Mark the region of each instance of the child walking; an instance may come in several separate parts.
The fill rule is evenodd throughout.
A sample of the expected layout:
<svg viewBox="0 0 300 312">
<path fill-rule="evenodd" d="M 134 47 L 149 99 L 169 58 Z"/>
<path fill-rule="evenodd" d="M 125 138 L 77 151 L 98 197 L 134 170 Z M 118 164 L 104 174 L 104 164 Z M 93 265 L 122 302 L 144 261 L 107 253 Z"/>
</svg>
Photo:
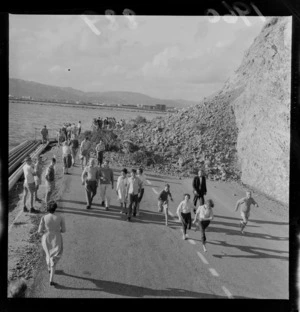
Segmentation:
<svg viewBox="0 0 300 312">
<path fill-rule="evenodd" d="M 184 199 L 179 205 L 177 209 L 177 213 L 178 217 L 181 221 L 182 225 L 183 239 L 186 240 L 188 236 L 186 232 L 188 230 L 186 229 L 191 229 L 191 225 L 192 221 L 191 216 L 191 212 L 195 207 L 190 201 L 190 195 L 188 194 L 184 194 Z"/>
<path fill-rule="evenodd" d="M 128 172 L 126 168 L 124 168 L 121 172 L 121 176 L 119 176 L 117 181 L 116 192 L 118 196 L 118 199 L 120 203 L 121 209 L 121 214 L 127 214 L 127 210 L 126 208 L 128 193 L 129 184 L 127 176 L 127 172 Z"/>
<path fill-rule="evenodd" d="M 201 239 L 203 247 L 204 252 L 206 252 L 207 251 L 206 246 L 206 238 L 205 231 L 208 226 L 213 218 L 213 213 L 212 209 L 214 205 L 213 201 L 209 198 L 204 205 L 200 205 L 197 210 L 195 216 L 193 223 L 197 225 L 195 226 L 200 229 L 201 235 Z"/>
<path fill-rule="evenodd" d="M 165 187 L 163 191 L 159 194 L 158 201 L 158 211 L 161 212 L 162 212 L 164 208 L 165 220 L 165 225 L 168 226 L 168 195 L 170 198 L 172 202 L 173 200 L 172 196 L 170 192 L 170 188 L 169 184 L 165 184 Z"/>
<path fill-rule="evenodd" d="M 235 209 L 236 212 L 241 204 L 241 214 L 242 220 L 240 221 L 241 233 L 244 234 L 244 229 L 249 219 L 250 213 L 250 209 L 252 204 L 256 206 L 257 207 L 259 207 L 255 200 L 252 198 L 252 194 L 251 191 L 247 191 L 246 193 L 246 197 L 243 198 L 237 201 Z"/>
</svg>

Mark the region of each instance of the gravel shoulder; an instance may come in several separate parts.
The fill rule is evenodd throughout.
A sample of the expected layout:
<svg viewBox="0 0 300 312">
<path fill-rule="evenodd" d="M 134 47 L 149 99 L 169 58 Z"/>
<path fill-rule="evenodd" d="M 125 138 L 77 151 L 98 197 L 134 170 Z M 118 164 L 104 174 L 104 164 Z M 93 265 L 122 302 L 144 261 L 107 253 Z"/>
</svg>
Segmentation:
<svg viewBox="0 0 300 312">
<path fill-rule="evenodd" d="M 40 242 L 40 237 L 37 231 L 41 217 L 45 212 L 45 204 L 43 200 L 42 203 L 35 202 L 33 206 L 41 212 L 38 214 L 22 213 L 23 203 L 23 182 L 21 179 L 14 187 L 9 196 L 8 234 L 8 251 L 7 249 L 8 260 L 7 279 L 8 285 L 10 281 L 21 277 L 25 279 L 28 287 L 30 288 L 34 280 L 36 272 L 37 272 L 44 255 Z M 46 167 L 48 166 L 53 156 L 55 156 L 58 164 L 56 167 L 56 189 L 52 196 L 57 200 L 60 196 L 60 191 L 62 184 L 62 179 L 63 175 L 61 165 L 61 152 L 54 144 L 42 154 L 43 171 L 42 178 L 42 184 L 38 191 L 39 198 L 44 199 L 45 195 L 45 181 L 44 176 Z M 27 199 L 27 204 L 29 201 L 29 196 Z"/>
</svg>

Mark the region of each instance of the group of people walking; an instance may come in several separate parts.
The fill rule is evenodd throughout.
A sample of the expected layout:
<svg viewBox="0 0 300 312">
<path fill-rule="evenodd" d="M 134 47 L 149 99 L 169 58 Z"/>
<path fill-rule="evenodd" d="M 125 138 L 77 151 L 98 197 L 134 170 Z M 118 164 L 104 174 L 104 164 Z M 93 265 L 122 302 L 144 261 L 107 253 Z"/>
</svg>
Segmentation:
<svg viewBox="0 0 300 312">
<path fill-rule="evenodd" d="M 71 155 L 73 167 L 75 163 L 77 153 L 80 149 L 80 155 L 82 171 L 81 177 L 82 185 L 84 185 L 86 198 L 86 209 L 91 209 L 99 188 L 99 201 L 106 211 L 110 210 L 112 196 L 115 190 L 120 207 L 120 214 L 124 215 L 127 221 L 131 221 L 132 217 L 138 217 L 140 213 L 140 206 L 145 190 L 147 179 L 142 168 L 131 169 L 130 174 L 127 169 L 123 168 L 120 175 L 117 179 L 116 185 L 114 185 L 114 174 L 109 165 L 109 160 L 103 160 L 106 145 L 100 140 L 95 148 L 96 158 L 90 158 L 92 144 L 87 136 L 79 146 L 78 134 L 71 133 L 71 137 L 64 141 L 62 149 L 64 173 L 68 173 L 68 159 Z M 54 157 L 45 172 L 46 190 L 45 201 L 48 212 L 41 219 L 38 232 L 43 234 L 42 243 L 46 256 L 46 260 L 50 278 L 50 285 L 55 285 L 54 281 L 55 269 L 63 251 L 62 233 L 66 231 L 64 217 L 55 214 L 57 206 L 56 202 L 50 199 L 51 194 L 55 188 L 55 170 L 56 158 Z M 176 211 L 178 218 L 182 225 L 182 237 L 185 241 L 188 237 L 187 231 L 195 224 L 195 231 L 199 230 L 200 232 L 203 249 L 206 253 L 206 235 L 205 231 L 214 217 L 213 211 L 214 203 L 212 199 L 205 200 L 207 189 L 204 172 L 201 168 L 192 180 L 193 200 L 188 192 L 183 195 L 183 199 L 179 204 Z M 35 164 L 28 155 L 24 169 L 24 204 L 23 211 L 34 213 L 40 212 L 33 207 L 33 200 L 41 201 L 37 195 L 41 182 L 42 168 L 41 157 L 36 158 Z M 259 206 L 248 191 L 245 197 L 236 202 L 235 212 L 241 207 L 241 216 L 240 227 L 243 234 L 249 218 L 251 205 Z M 169 184 L 165 184 L 164 189 L 158 194 L 158 212 L 164 213 L 166 227 L 169 222 L 169 200 L 174 201 L 171 193 Z M 29 192 L 31 208 L 26 208 L 26 200 Z M 192 221 L 192 212 L 194 216 Z"/>
<path fill-rule="evenodd" d="M 58 146 L 60 146 L 60 144 L 66 141 L 71 140 L 72 136 L 78 137 L 82 131 L 82 128 L 81 121 L 78 121 L 77 125 L 74 123 L 64 123 L 62 127 L 57 132 L 57 138 Z"/>
<path fill-rule="evenodd" d="M 102 165 L 97 166 L 95 158 L 91 158 L 88 165 L 84 169 L 81 176 L 82 183 L 85 187 L 86 199 L 87 203 L 86 208 L 90 210 L 95 196 L 99 185 L 100 204 L 107 210 L 109 210 L 114 187 L 114 176 L 113 171 L 109 166 L 109 161 L 105 160 Z M 143 169 L 139 168 L 138 170 L 134 169 L 131 170 L 130 177 L 127 176 L 128 172 L 126 168 L 121 171 L 121 175 L 118 177 L 115 189 L 118 200 L 121 208 L 120 213 L 127 215 L 127 221 L 130 221 L 132 216 L 139 216 L 140 204 L 144 194 L 144 186 L 146 179 L 143 173 Z"/>
</svg>

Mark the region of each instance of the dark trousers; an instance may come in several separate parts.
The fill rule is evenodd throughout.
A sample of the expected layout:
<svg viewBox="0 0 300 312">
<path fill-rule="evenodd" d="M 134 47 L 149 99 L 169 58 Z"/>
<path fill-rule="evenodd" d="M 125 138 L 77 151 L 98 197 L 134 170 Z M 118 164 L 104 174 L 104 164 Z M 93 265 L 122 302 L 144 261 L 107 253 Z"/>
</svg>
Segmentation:
<svg viewBox="0 0 300 312">
<path fill-rule="evenodd" d="M 96 194 L 97 190 L 97 181 L 92 181 L 86 180 L 85 189 L 86 192 L 86 196 L 87 206 L 91 206 L 92 202 L 93 199 Z"/>
<path fill-rule="evenodd" d="M 140 203 L 143 197 L 144 192 L 144 188 L 142 188 L 139 194 L 138 199 L 138 203 Z"/>
<path fill-rule="evenodd" d="M 98 151 L 97 154 L 98 165 L 100 165 L 101 167 L 103 160 L 103 151 Z"/>
<path fill-rule="evenodd" d="M 128 209 L 129 209 L 128 213 L 128 217 L 131 217 L 132 213 L 132 206 L 134 206 L 133 209 L 133 215 L 136 215 L 136 209 L 138 202 L 138 194 L 129 194 L 129 204 Z"/>
<path fill-rule="evenodd" d="M 204 195 L 195 195 L 193 201 L 194 206 L 196 206 L 197 201 L 199 198 L 199 203 L 200 205 L 204 205 Z"/>
<path fill-rule="evenodd" d="M 206 241 L 205 229 L 207 228 L 210 223 L 210 221 L 208 220 L 204 220 L 199 222 L 200 232 L 202 243 L 204 244 Z"/>
<path fill-rule="evenodd" d="M 186 234 L 186 230 L 189 229 L 191 229 L 192 220 L 191 215 L 191 213 L 181 213 L 181 218 L 183 230 L 184 234 Z"/>
</svg>

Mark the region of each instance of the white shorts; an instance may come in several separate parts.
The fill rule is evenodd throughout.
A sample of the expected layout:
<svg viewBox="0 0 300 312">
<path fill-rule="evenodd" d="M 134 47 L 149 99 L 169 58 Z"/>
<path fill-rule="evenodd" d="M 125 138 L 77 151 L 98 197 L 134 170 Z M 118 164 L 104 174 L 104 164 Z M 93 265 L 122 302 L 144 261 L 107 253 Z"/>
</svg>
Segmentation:
<svg viewBox="0 0 300 312">
<path fill-rule="evenodd" d="M 241 211 L 241 216 L 244 222 L 248 222 L 248 220 L 250 216 L 250 211 L 246 212 Z"/>
</svg>

